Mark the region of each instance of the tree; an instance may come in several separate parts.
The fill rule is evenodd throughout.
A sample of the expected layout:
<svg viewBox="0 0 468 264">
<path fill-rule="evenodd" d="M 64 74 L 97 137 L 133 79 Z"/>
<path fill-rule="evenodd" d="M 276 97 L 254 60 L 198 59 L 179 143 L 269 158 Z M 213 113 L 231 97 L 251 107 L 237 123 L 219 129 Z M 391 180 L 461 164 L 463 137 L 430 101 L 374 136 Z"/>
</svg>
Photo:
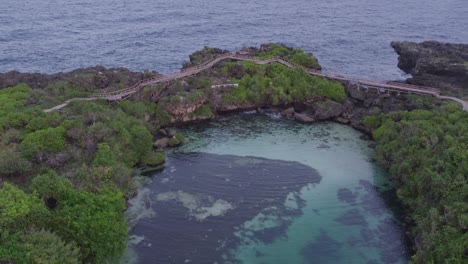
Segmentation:
<svg viewBox="0 0 468 264">
<path fill-rule="evenodd" d="M 22 248 L 24 250 L 25 254 L 33 263 L 42 264 L 76 264 L 81 263 L 81 258 L 79 250 L 74 243 L 66 243 L 58 236 L 52 232 L 42 229 L 38 231 L 34 229 L 32 229 L 23 236 L 22 241 L 23 241 Z"/>
<path fill-rule="evenodd" d="M 43 227 L 48 221 L 49 214 L 43 202 L 35 196 L 26 194 L 21 190 L 8 183 L 4 183 L 4 187 L 0 189 L 0 234 L 7 230 L 11 232 L 22 231 L 31 226 Z"/>
</svg>

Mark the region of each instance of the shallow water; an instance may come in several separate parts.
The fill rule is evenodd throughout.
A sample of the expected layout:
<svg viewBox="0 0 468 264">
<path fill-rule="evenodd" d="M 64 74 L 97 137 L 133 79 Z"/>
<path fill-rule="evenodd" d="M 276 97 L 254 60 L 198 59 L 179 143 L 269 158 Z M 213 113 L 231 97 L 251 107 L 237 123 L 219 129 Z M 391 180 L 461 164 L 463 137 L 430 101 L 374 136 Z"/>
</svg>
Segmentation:
<svg viewBox="0 0 468 264">
<path fill-rule="evenodd" d="M 57 72 L 100 64 L 110 67 L 125 67 L 135 70 L 156 70 L 166 73 L 179 69 L 191 53 L 205 46 L 234 50 L 244 46 L 255 46 L 267 42 L 280 42 L 315 53 L 325 70 L 384 80 L 403 79 L 402 74 L 397 67 L 397 56 L 390 46 L 392 40 L 422 41 L 435 40 L 450 42 L 468 42 L 468 2 L 464 0 L 429 1 L 425 0 L 288 0 L 226 1 L 204 0 L 174 0 L 170 1 L 156 0 L 69 0 L 65 1 L 55 0 L 42 1 L 28 0 L 0 0 L 0 72 L 15 70 L 30 72 Z"/>
<path fill-rule="evenodd" d="M 132 231 L 135 240 L 131 248 L 138 254 L 139 263 L 255 263 L 406 263 L 407 257 L 401 224 L 385 200 L 392 191 L 384 173 L 371 160 L 374 151 L 367 147 L 368 141 L 359 139 L 360 133 L 346 126 L 333 123 L 302 125 L 295 122 L 257 114 L 244 114 L 230 117 L 223 121 L 183 129 L 190 142 L 171 154 L 164 171 L 153 176 L 146 185 L 148 210 L 156 212 L 137 222 Z"/>
</svg>

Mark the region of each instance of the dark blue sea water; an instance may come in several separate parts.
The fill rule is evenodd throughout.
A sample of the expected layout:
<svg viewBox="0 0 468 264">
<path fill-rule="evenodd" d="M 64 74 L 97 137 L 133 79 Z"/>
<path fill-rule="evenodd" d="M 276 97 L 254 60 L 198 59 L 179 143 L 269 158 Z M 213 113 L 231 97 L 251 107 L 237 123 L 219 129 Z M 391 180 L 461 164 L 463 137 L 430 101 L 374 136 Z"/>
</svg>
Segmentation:
<svg viewBox="0 0 468 264">
<path fill-rule="evenodd" d="M 164 1 L 160 0 L 49 0 L 45 1 L 27 0 L 0 0 L 0 73 L 12 70 L 50 73 L 101 64 L 110 67 L 125 67 L 135 70 L 155 70 L 167 73 L 177 70 L 191 53 L 205 46 L 210 46 L 233 50 L 246 46 L 255 46 L 265 42 L 280 42 L 312 52 L 318 57 L 325 70 L 378 79 L 402 79 L 402 74 L 396 66 L 398 58 L 389 45 L 392 40 L 468 42 L 468 0 L 456 0 L 431 1 L 423 0 L 259 0 L 255 1 L 183 0 Z"/>
</svg>

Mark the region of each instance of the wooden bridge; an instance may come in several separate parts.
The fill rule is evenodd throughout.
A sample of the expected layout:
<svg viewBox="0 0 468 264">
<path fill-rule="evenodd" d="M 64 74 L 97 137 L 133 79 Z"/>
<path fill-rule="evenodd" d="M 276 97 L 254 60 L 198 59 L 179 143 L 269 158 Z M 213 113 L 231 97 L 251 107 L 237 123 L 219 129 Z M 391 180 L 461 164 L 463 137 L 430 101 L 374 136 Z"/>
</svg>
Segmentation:
<svg viewBox="0 0 468 264">
<path fill-rule="evenodd" d="M 383 93 L 388 95 L 395 94 L 408 94 L 427 95 L 436 97 L 442 99 L 452 100 L 462 104 L 463 110 L 468 111 L 468 102 L 454 97 L 441 96 L 439 90 L 434 88 L 418 86 L 394 82 L 382 82 L 355 78 L 343 76 L 335 73 L 326 73 L 313 69 L 307 68 L 281 58 L 276 57 L 265 59 L 243 55 L 239 53 L 224 53 L 215 58 L 209 60 L 202 64 L 195 66 L 183 69 L 179 72 L 168 75 L 163 75 L 142 80 L 131 86 L 124 89 L 111 92 L 106 92 L 94 94 L 87 98 L 77 98 L 68 100 L 62 104 L 49 109 L 44 110 L 44 112 L 50 112 L 65 107 L 70 101 L 105 99 L 109 101 L 119 101 L 125 99 L 142 90 L 144 87 L 160 83 L 163 83 L 193 75 L 210 68 L 219 62 L 225 60 L 233 60 L 250 61 L 261 65 L 276 62 L 291 68 L 301 68 L 308 74 L 344 83 L 346 85 L 352 85 L 361 90 L 366 91 L 373 90 L 379 93 Z"/>
</svg>

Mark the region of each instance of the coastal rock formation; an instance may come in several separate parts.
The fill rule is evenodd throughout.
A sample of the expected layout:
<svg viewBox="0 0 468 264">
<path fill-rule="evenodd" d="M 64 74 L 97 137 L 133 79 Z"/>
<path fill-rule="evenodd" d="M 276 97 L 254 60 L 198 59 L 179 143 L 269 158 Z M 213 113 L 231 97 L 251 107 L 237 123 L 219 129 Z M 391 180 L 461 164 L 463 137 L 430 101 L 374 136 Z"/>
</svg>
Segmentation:
<svg viewBox="0 0 468 264">
<path fill-rule="evenodd" d="M 423 86 L 436 87 L 448 93 L 458 96 L 464 96 L 468 95 L 468 44 L 457 44 L 443 43 L 432 41 L 428 41 L 420 43 L 410 42 L 403 42 L 395 41 L 390 44 L 399 56 L 398 61 L 398 67 L 413 76 L 407 80 L 408 83 Z"/>
<path fill-rule="evenodd" d="M 0 73 L 0 88 L 12 87 L 20 83 L 24 83 L 35 89 L 43 89 L 47 87 L 51 84 L 62 82 L 66 82 L 69 87 L 85 87 L 90 91 L 96 89 L 120 89 L 126 86 L 132 85 L 140 80 L 159 75 L 158 73 L 153 71 L 137 72 L 133 72 L 125 68 L 107 68 L 98 65 L 98 66 L 77 69 L 70 72 L 64 73 L 62 72 L 53 74 L 33 73 L 23 73 L 16 71 L 12 71 L 4 73 Z"/>
<path fill-rule="evenodd" d="M 315 115 L 318 120 L 327 120 L 332 118 L 337 117 L 342 114 L 343 110 L 343 106 L 339 103 L 329 100 L 323 100 L 325 101 L 315 103 L 313 106 L 315 109 Z"/>
</svg>

